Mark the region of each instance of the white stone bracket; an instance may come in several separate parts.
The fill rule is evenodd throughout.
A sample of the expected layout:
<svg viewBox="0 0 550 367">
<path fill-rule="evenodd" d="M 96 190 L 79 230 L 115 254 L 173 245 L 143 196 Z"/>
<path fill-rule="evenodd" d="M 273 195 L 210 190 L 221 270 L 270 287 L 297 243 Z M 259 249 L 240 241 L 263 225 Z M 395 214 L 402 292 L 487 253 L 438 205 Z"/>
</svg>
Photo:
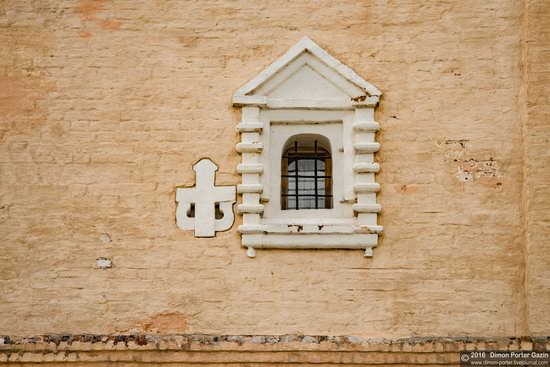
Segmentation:
<svg viewBox="0 0 550 367">
<path fill-rule="evenodd" d="M 263 126 L 259 119 L 259 115 L 260 111 L 259 107 L 254 106 L 250 107 L 243 107 L 242 112 L 242 120 L 237 129 L 241 136 L 241 140 L 236 147 L 242 158 L 242 163 L 238 165 L 236 172 L 242 176 L 242 182 L 237 188 L 237 192 L 242 195 L 242 204 L 237 205 L 237 211 L 243 215 L 243 224 L 239 226 L 238 230 L 242 234 L 246 232 L 248 228 L 252 228 L 252 232 L 260 226 L 261 216 L 264 210 L 264 205 L 260 203 L 260 195 L 264 189 L 260 179 L 264 169 L 263 165 L 260 160 L 260 154 L 263 148 L 262 138 Z M 255 253 L 253 248 L 249 248 L 247 253 L 249 257 L 254 257 Z"/>
<path fill-rule="evenodd" d="M 356 175 L 356 181 L 354 185 L 354 191 L 357 196 L 357 203 L 353 205 L 353 210 L 357 213 L 358 223 L 361 228 L 366 228 L 370 233 L 379 234 L 383 232 L 383 227 L 377 223 L 377 217 L 381 210 L 381 205 L 377 203 L 376 195 L 380 188 L 380 184 L 375 181 L 375 174 L 380 171 L 380 165 L 374 161 L 374 155 L 380 148 L 380 144 L 375 141 L 375 135 L 381 126 L 374 120 L 374 108 L 371 107 L 355 108 L 355 122 L 353 126 L 355 138 L 354 146 L 355 154 L 355 161 L 353 168 Z M 365 256 L 370 256 L 366 251 Z"/>
<path fill-rule="evenodd" d="M 176 217 L 177 226 L 184 230 L 194 230 L 195 237 L 214 237 L 216 232 L 223 231 L 230 229 L 234 222 L 234 218 L 233 205 L 236 201 L 236 186 L 215 186 L 215 173 L 218 169 L 217 165 L 209 159 L 204 158 L 194 165 L 193 169 L 196 173 L 196 186 L 187 188 L 177 188 L 176 193 L 176 200 L 177 204 Z M 217 212 L 222 214 L 221 218 L 216 218 Z"/>
</svg>

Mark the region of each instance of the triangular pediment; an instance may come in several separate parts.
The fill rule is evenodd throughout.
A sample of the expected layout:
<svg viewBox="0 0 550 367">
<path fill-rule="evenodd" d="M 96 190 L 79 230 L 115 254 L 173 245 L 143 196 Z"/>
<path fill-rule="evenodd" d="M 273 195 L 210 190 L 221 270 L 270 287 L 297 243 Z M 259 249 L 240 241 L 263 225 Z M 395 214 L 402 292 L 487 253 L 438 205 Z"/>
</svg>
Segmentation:
<svg viewBox="0 0 550 367">
<path fill-rule="evenodd" d="M 234 94 L 233 101 L 234 105 L 261 105 L 281 108 L 288 107 L 304 107 L 309 108 L 322 107 L 350 107 L 357 104 L 375 105 L 379 99 L 381 92 L 349 68 L 330 55 L 309 38 L 305 37 L 282 56 Z"/>
<path fill-rule="evenodd" d="M 273 98 L 287 98 L 298 99 L 307 96 L 312 99 L 346 98 L 348 96 L 346 92 L 342 90 L 325 78 L 315 70 L 306 64 L 293 74 L 266 94 L 267 96 Z"/>
</svg>

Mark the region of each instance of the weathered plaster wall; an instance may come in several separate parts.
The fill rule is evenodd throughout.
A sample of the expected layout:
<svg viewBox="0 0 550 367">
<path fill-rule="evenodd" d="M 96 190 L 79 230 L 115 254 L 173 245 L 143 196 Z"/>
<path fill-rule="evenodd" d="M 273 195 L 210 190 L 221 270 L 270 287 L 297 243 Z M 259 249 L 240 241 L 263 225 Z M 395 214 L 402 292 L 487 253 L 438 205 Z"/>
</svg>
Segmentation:
<svg viewBox="0 0 550 367">
<path fill-rule="evenodd" d="M 544 107 L 548 70 L 536 61 L 549 56 L 543 43 L 526 57 L 533 62 L 533 86 L 524 93 L 530 109 L 523 110 L 523 37 L 548 37 L 541 18 L 533 30 L 524 31 L 525 2 L 513 0 L 442 2 L 396 1 L 132 1 L 0 1 L 0 277 L 0 334 L 159 332 L 164 333 L 264 334 L 296 333 L 398 338 L 414 334 L 505 336 L 549 332 L 548 299 L 548 205 L 542 194 L 549 170 L 539 159 L 547 156 L 547 130 L 541 130 L 549 109 Z M 360 251 L 261 251 L 251 260 L 239 246 L 236 226 L 212 239 L 198 239 L 175 226 L 175 187 L 194 184 L 192 165 L 206 155 L 219 165 L 218 184 L 236 184 L 238 110 L 231 107 L 231 94 L 306 34 L 385 93 L 376 115 L 383 128 L 379 134 L 382 190 L 378 198 L 384 209 L 381 221 L 386 231 L 373 259 L 365 259 Z M 112 260 L 112 268 L 100 269 L 95 261 L 102 256 Z M 530 8 L 531 19 L 538 19 L 540 6 Z M 522 190 L 525 175 L 529 188 Z"/>
<path fill-rule="evenodd" d="M 529 328 L 534 335 L 550 335 L 550 192 L 549 188 L 550 174 L 550 52 L 550 3 L 542 1 L 527 1 L 526 6 L 526 45 L 524 57 L 526 67 L 524 71 L 525 84 L 524 93 L 525 103 L 524 128 L 525 184 L 524 203 L 527 216 L 526 238 L 528 262 L 527 277 Z"/>
</svg>

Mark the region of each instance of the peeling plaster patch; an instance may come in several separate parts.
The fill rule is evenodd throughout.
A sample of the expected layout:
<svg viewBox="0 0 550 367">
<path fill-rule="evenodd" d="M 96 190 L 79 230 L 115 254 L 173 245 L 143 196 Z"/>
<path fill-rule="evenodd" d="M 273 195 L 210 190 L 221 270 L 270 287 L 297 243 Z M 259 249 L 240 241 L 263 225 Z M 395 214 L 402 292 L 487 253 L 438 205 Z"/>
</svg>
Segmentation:
<svg viewBox="0 0 550 367">
<path fill-rule="evenodd" d="M 319 342 L 317 338 L 313 336 L 312 336 L 307 335 L 303 337 L 302 342 L 311 344 L 312 343 L 317 343 Z"/>
<path fill-rule="evenodd" d="M 263 336 L 253 336 L 251 339 L 251 343 L 256 344 L 262 344 L 266 342 L 266 338 Z"/>
<path fill-rule="evenodd" d="M 419 190 L 417 186 L 413 186 L 404 184 L 400 186 L 400 192 L 405 194 L 410 194 L 417 193 Z"/>
<path fill-rule="evenodd" d="M 66 132 L 62 125 L 58 123 L 57 123 L 50 128 L 50 135 L 55 138 L 59 139 L 63 137 Z"/>
<path fill-rule="evenodd" d="M 95 20 L 98 12 L 102 11 L 105 0 L 81 0 L 75 8 L 75 12 L 80 16 L 82 20 Z"/>
<path fill-rule="evenodd" d="M 488 188 L 495 189 L 502 189 L 502 183 L 499 177 L 482 177 L 480 180 L 481 185 L 482 185 Z"/>
<path fill-rule="evenodd" d="M 197 44 L 199 40 L 199 36 L 184 34 L 178 37 L 178 41 L 185 47 L 195 47 Z"/>
<path fill-rule="evenodd" d="M 364 342 L 364 339 L 360 337 L 356 336 L 347 336 L 347 341 L 352 344 L 360 344 Z"/>
<path fill-rule="evenodd" d="M 115 19 L 110 19 L 100 14 L 105 10 L 104 7 L 106 0 L 80 0 L 75 8 L 76 15 L 77 13 L 85 26 L 89 22 L 93 22 L 103 30 L 115 30 L 120 28 L 123 23 Z M 87 30 L 82 30 L 78 33 L 81 38 L 88 38 L 92 36 L 92 33 Z"/>
<path fill-rule="evenodd" d="M 488 160 L 479 160 L 472 158 L 464 161 L 456 160 L 459 164 L 458 169 L 456 176 L 461 182 L 475 181 L 476 179 L 485 178 L 498 178 L 502 177 L 500 173 L 498 163 L 491 158 Z"/>
<path fill-rule="evenodd" d="M 465 172 L 463 171 L 459 168 L 458 172 L 457 172 L 456 176 L 458 179 L 458 180 L 462 182 L 473 181 L 473 177 L 472 176 L 469 172 Z"/>
<path fill-rule="evenodd" d="M 466 147 L 466 143 L 469 141 L 466 139 L 461 139 L 455 140 L 449 139 L 451 140 L 446 140 L 445 143 L 447 145 L 452 145 L 456 144 L 458 145 L 463 149 L 467 148 Z"/>
<path fill-rule="evenodd" d="M 104 269 L 112 268 L 112 260 L 111 260 L 107 258 L 101 257 L 96 259 L 96 262 L 99 267 L 99 268 Z"/>
<path fill-rule="evenodd" d="M 116 20 L 104 19 L 106 20 L 102 20 L 100 23 L 101 28 L 105 30 L 112 30 L 119 29 L 122 24 L 122 22 Z"/>
<path fill-rule="evenodd" d="M 92 33 L 88 31 L 81 31 L 78 33 L 80 37 L 84 38 L 88 38 L 92 36 Z"/>
<path fill-rule="evenodd" d="M 438 141 L 436 146 L 446 149 L 444 153 L 446 158 L 456 161 L 463 158 L 466 152 L 467 144 L 470 141 L 466 139 L 446 139 L 448 140 Z"/>
<path fill-rule="evenodd" d="M 25 86 L 22 78 L 12 77 L 0 77 L 0 116 L 6 116 L 16 114 L 23 111 L 25 106 Z"/>
<path fill-rule="evenodd" d="M 113 241 L 112 240 L 111 236 L 107 233 L 102 233 L 99 238 L 100 238 L 100 241 L 105 244 L 109 244 Z"/>
<path fill-rule="evenodd" d="M 480 159 L 468 157 L 467 144 L 470 141 L 466 139 L 449 139 L 437 142 L 438 147 L 446 148 L 444 154 L 448 161 L 451 161 L 456 164 L 455 176 L 459 182 L 477 182 L 486 187 L 495 189 L 502 188 L 501 175 L 499 164 L 491 157 L 488 159 Z"/>
<path fill-rule="evenodd" d="M 164 313 L 158 314 L 145 321 L 140 324 L 142 330 L 146 332 L 159 333 L 163 334 L 172 333 L 180 333 L 187 329 L 187 319 L 179 313 L 175 312 L 173 313 Z"/>
</svg>

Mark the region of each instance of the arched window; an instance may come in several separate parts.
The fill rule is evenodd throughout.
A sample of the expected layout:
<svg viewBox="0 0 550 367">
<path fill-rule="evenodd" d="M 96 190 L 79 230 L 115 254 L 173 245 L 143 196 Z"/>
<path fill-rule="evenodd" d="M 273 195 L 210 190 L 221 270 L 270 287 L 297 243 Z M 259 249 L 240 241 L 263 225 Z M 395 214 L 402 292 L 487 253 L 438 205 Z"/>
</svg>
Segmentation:
<svg viewBox="0 0 550 367">
<path fill-rule="evenodd" d="M 243 221 L 238 230 L 249 257 L 255 257 L 255 249 L 279 248 L 290 249 L 330 248 L 365 249 L 365 256 L 371 257 L 383 228 L 376 222 L 382 206 L 375 200 L 380 187 L 374 176 L 381 169 L 374 156 L 380 147 L 375 135 L 380 127 L 374 118 L 374 111 L 379 101 L 381 92 L 308 38 L 304 38 L 287 52 L 234 94 L 233 105 L 242 109 L 242 117 L 237 129 L 242 136 L 235 149 L 242 155 L 242 161 L 237 167 L 237 172 L 243 177 L 236 191 L 243 196 L 236 209 L 243 215 Z"/>
<path fill-rule="evenodd" d="M 311 137 L 304 138 L 299 137 L 291 138 L 287 144 L 282 156 L 281 173 L 281 210 L 318 209 L 330 209 L 333 207 L 332 182 L 332 169 L 330 147 L 327 140 L 321 136 L 315 137 Z"/>
</svg>

